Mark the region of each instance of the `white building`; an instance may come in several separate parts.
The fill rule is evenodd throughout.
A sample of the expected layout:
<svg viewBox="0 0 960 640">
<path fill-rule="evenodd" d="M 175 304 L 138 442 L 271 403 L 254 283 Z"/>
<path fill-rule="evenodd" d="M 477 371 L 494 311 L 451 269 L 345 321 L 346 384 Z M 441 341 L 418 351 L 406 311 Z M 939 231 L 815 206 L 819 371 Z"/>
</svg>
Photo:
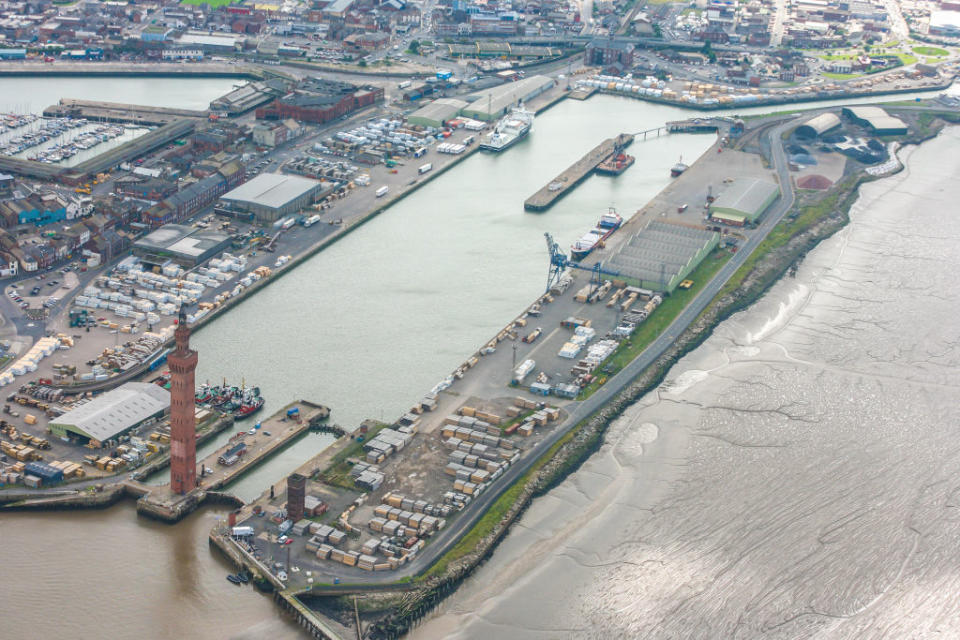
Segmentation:
<svg viewBox="0 0 960 640">
<path fill-rule="evenodd" d="M 162 57 L 164 61 L 187 60 L 193 60 L 198 61 L 203 59 L 203 52 L 202 48 L 192 48 L 176 47 L 178 48 L 164 49 L 162 52 Z"/>
</svg>

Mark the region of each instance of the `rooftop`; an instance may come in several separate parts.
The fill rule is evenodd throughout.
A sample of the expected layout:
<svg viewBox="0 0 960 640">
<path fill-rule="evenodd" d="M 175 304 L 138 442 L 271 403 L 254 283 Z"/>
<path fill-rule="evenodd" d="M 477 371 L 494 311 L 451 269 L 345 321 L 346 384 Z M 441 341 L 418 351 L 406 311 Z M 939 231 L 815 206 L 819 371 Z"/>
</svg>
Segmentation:
<svg viewBox="0 0 960 640">
<path fill-rule="evenodd" d="M 779 186 L 772 182 L 755 178 L 738 178 L 714 200 L 710 209 L 725 209 L 745 213 L 751 220 L 760 214 L 772 196 L 779 193 Z"/>
<path fill-rule="evenodd" d="M 628 241 L 620 249 L 605 265 L 609 269 L 640 280 L 661 283 L 665 289 L 671 280 L 686 269 L 699 253 L 703 251 L 718 236 L 715 232 L 676 225 L 659 221 L 652 221 Z"/>
<path fill-rule="evenodd" d="M 320 182 L 298 176 L 264 173 L 245 183 L 222 196 L 223 200 L 242 201 L 272 208 L 278 208 L 320 186 Z"/>
<path fill-rule="evenodd" d="M 517 103 L 547 86 L 552 86 L 555 81 L 551 78 L 544 76 L 533 76 L 514 82 L 508 82 L 502 85 L 474 94 L 474 101 L 467 107 L 467 111 L 486 113 L 497 113 Z"/>
<path fill-rule="evenodd" d="M 214 231 L 203 230 L 176 224 L 169 224 L 161 227 L 135 242 L 135 247 L 156 251 L 160 250 L 195 257 L 201 255 L 209 249 L 229 240 L 231 236 Z"/>
<path fill-rule="evenodd" d="M 158 385 L 147 383 L 129 382 L 120 387 L 95 398 L 89 402 L 51 421 L 51 423 L 71 427 L 99 441 L 105 441 L 140 423 L 147 418 L 167 409 L 170 404 L 170 393 Z"/>
</svg>

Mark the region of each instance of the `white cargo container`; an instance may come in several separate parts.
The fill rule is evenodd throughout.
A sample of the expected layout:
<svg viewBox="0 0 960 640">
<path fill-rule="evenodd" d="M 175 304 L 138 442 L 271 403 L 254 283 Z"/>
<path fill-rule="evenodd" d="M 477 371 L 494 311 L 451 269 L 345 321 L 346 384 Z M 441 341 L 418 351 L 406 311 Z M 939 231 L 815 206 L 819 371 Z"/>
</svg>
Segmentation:
<svg viewBox="0 0 960 640">
<path fill-rule="evenodd" d="M 419 167 L 418 172 L 421 175 L 426 173 L 432 170 L 432 165 L 430 162 Z"/>
<path fill-rule="evenodd" d="M 531 359 L 527 359 L 516 368 L 514 372 L 513 381 L 514 383 L 519 384 L 523 381 L 523 379 L 533 371 L 535 367 L 535 361 Z"/>
</svg>

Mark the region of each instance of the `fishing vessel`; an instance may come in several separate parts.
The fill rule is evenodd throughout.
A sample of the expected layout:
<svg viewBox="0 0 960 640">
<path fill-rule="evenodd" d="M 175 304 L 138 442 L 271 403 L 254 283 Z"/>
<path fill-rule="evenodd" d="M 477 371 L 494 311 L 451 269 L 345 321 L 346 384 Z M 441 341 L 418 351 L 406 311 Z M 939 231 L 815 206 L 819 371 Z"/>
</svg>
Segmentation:
<svg viewBox="0 0 960 640">
<path fill-rule="evenodd" d="M 505 150 L 526 136 L 529 132 L 532 126 L 534 114 L 521 106 L 513 109 L 498 122 L 491 133 L 484 138 L 480 145 L 480 149 L 497 152 Z"/>
<path fill-rule="evenodd" d="M 602 246 L 603 242 L 611 236 L 623 224 L 623 219 L 612 207 L 608 212 L 602 215 L 594 228 L 571 245 L 571 260 L 578 261 L 585 259 L 597 246 Z"/>
</svg>

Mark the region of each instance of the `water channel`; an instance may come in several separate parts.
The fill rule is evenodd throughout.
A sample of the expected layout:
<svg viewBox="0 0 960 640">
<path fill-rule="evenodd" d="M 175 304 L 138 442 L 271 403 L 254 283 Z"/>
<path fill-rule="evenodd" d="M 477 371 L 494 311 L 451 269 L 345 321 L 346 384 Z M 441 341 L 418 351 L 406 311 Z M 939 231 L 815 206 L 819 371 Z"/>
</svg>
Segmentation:
<svg viewBox="0 0 960 640">
<path fill-rule="evenodd" d="M 565 101 L 538 118 L 530 138 L 503 155 L 475 155 L 199 332 L 194 342 L 200 354 L 199 379 L 245 381 L 260 386 L 268 400 L 267 413 L 298 397 L 331 405 L 334 421 L 350 427 L 367 417 L 392 419 L 452 370 L 536 296 L 545 283 L 547 260 L 542 233 L 550 230 L 564 247 L 584 232 L 609 205 L 630 215 L 669 181 L 668 169 L 681 154 L 689 163 L 711 144 L 712 136 L 672 136 L 633 144 L 638 163 L 618 179 L 593 177 L 545 214 L 524 213 L 521 201 L 603 138 L 624 131 L 638 131 L 692 115 L 689 111 L 627 99 L 600 96 L 585 102 Z M 191 636 L 226 637 L 296 634 L 295 630 L 277 617 L 270 601 L 248 589 L 238 590 L 223 579 L 227 569 L 219 557 L 207 549 L 206 535 L 216 512 L 205 509 L 177 527 L 162 527 L 137 519 L 128 505 L 101 512 L 10 516 L 0 519 L 0 561 L 7 583 L 38 587 L 1 600 L 0 627 L 6 635 L 36 636 L 50 621 L 48 602 L 63 603 L 59 613 L 80 638 L 104 633 L 115 638 L 161 638 L 189 628 Z M 52 94 L 41 80 L 0 80 L 0 93 L 7 95 L 8 82 L 25 96 L 35 87 L 33 106 L 41 108 L 63 96 L 198 108 L 230 87 L 231 80 L 204 80 L 186 90 L 157 86 L 166 80 L 62 80 Z M 249 499 L 328 443 L 324 436 L 307 436 L 232 487 L 239 496 Z M 198 99 L 203 83 L 218 87 Z"/>
<path fill-rule="evenodd" d="M 782 280 L 753 307 L 728 319 L 702 346 L 678 362 L 658 391 L 642 398 L 611 426 L 601 450 L 557 488 L 535 502 L 493 555 L 434 616 L 408 636 L 413 640 L 496 638 L 519 640 L 558 638 L 927 638 L 960 636 L 957 499 L 960 456 L 956 443 L 960 381 L 960 297 L 954 275 L 960 264 L 956 218 L 959 128 L 954 126 L 935 140 L 904 150 L 905 172 L 865 186 L 851 213 L 851 224 L 807 255 L 795 278 Z"/>
</svg>

